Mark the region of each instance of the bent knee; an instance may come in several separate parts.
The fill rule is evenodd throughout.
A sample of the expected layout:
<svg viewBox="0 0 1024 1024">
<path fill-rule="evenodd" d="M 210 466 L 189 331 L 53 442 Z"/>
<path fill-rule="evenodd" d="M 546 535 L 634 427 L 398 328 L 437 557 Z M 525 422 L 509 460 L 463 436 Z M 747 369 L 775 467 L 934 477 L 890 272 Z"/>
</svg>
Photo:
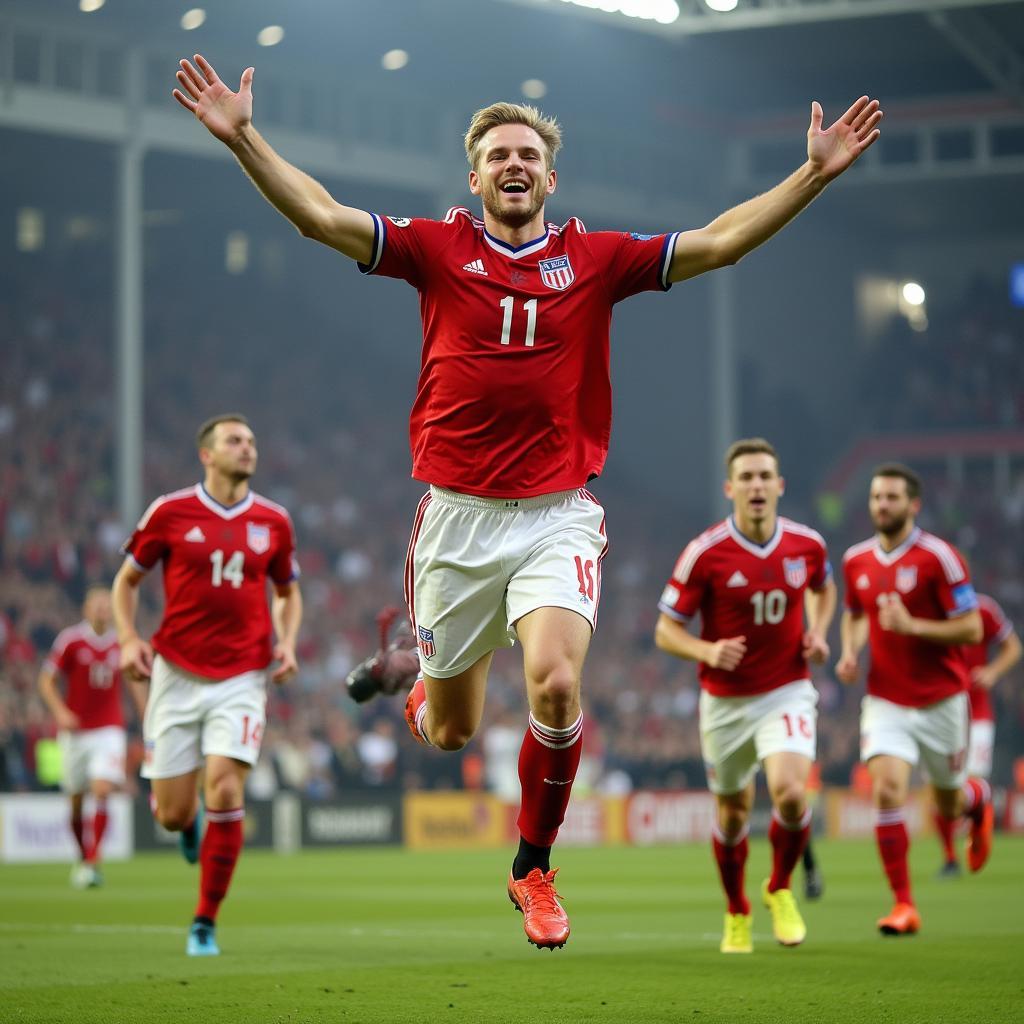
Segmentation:
<svg viewBox="0 0 1024 1024">
<path fill-rule="evenodd" d="M 457 724 L 447 723 L 442 723 L 428 728 L 428 733 L 431 744 L 442 751 L 453 752 L 463 749 L 469 742 L 473 735 L 473 730 L 464 728 Z"/>
<path fill-rule="evenodd" d="M 195 815 L 195 809 L 191 806 L 171 806 L 165 807 L 159 806 L 155 814 L 156 820 L 166 831 L 177 832 L 185 829 L 193 822 Z"/>
<path fill-rule="evenodd" d="M 800 820 L 806 809 L 806 789 L 802 783 L 795 782 L 779 788 L 773 795 L 773 801 L 778 814 L 787 822 Z"/>
</svg>

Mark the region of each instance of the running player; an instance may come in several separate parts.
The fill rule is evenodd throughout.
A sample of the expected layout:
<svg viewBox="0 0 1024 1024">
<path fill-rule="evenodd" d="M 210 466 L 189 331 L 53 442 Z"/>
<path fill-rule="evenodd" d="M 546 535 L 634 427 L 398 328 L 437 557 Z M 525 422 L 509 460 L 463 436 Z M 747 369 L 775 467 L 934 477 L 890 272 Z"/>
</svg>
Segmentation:
<svg viewBox="0 0 1024 1024">
<path fill-rule="evenodd" d="M 482 217 L 456 207 L 441 221 L 379 215 L 341 205 L 317 182 L 281 158 L 252 125 L 252 67 L 243 72 L 238 92 L 231 92 L 204 57 L 181 61 L 174 98 L 230 149 L 263 195 L 306 236 L 333 247 L 369 273 L 404 279 L 419 290 L 423 325 L 422 367 L 411 419 L 413 476 L 431 486 L 416 514 L 406 576 L 406 597 L 424 668 L 406 703 L 410 727 L 418 740 L 448 751 L 463 748 L 479 727 L 492 652 L 520 640 L 531 716 L 521 751 L 520 843 L 506 887 L 530 941 L 545 949 L 562 946 L 570 927 L 555 890 L 549 855 L 567 806 L 581 751 L 580 677 L 596 619 L 606 538 L 603 509 L 585 486 L 603 468 L 610 434 L 609 328 L 613 304 L 643 290 L 667 290 L 671 284 L 738 261 L 789 222 L 879 137 L 880 105 L 863 96 L 826 129 L 819 104 L 812 104 L 806 162 L 779 186 L 721 215 L 702 229 L 662 234 L 588 233 L 575 217 L 560 227 L 544 221 L 545 200 L 556 190 L 555 158 L 562 142 L 558 124 L 531 107 L 499 102 L 475 113 L 465 137 L 470 191 L 482 201 Z"/>
<path fill-rule="evenodd" d="M 720 949 L 724 953 L 752 953 L 752 912 L 744 887 L 748 828 L 758 766 L 763 765 L 773 808 L 769 837 L 772 849 L 772 873 L 762 886 L 762 898 L 771 915 L 775 939 L 784 946 L 800 945 L 807 933 L 790 886 L 791 875 L 809 841 L 811 816 L 806 792 L 815 756 L 817 692 L 809 679 L 807 662 L 824 663 L 830 651 L 825 637 L 836 607 L 836 590 L 823 539 L 815 530 L 776 515 L 778 502 L 785 489 L 774 447 L 762 438 L 734 442 L 726 454 L 725 494 L 733 503 L 733 514 L 695 538 L 683 551 L 661 597 L 655 639 L 660 650 L 698 662 L 702 690 L 699 705 L 701 744 L 709 785 L 717 800 L 717 819 L 711 843 L 728 904 Z M 690 631 L 687 623 L 700 614 L 700 636 Z"/>
<path fill-rule="evenodd" d="M 870 643 L 870 670 L 861 715 L 861 759 L 867 764 L 872 780 L 879 854 L 896 902 L 891 912 L 877 921 L 883 935 L 916 934 L 922 921 L 912 898 L 908 862 L 909 838 L 903 814 L 913 767 L 921 760 L 928 772 L 938 812 L 952 823 L 966 814 L 972 822 L 967 855 L 971 871 L 979 871 L 989 857 L 994 816 L 987 782 L 967 778 L 968 705 L 966 692 L 970 677 L 959 645 L 979 643 L 983 633 L 977 598 L 961 555 L 951 545 L 915 525 L 921 506 L 921 480 L 913 470 L 896 462 L 875 469 L 870 483 L 869 510 L 876 531 L 874 537 L 850 548 L 844 556 L 845 608 L 841 622 L 842 652 L 835 673 L 843 683 L 853 684 L 859 677 L 858 654 Z"/>
</svg>

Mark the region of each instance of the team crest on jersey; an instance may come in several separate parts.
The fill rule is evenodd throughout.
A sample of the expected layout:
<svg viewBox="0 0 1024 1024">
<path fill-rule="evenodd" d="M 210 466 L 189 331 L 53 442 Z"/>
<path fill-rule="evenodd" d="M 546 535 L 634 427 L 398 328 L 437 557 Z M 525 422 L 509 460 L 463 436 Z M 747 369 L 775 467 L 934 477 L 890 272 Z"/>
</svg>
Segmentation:
<svg viewBox="0 0 1024 1024">
<path fill-rule="evenodd" d="M 247 523 L 247 543 L 249 548 L 257 554 L 262 554 L 268 551 L 270 547 L 270 527 L 266 525 Z"/>
<path fill-rule="evenodd" d="M 797 558 L 783 558 L 783 562 L 784 574 L 786 582 L 790 587 L 797 589 L 804 586 L 807 580 L 807 572 L 806 559 L 802 556 Z"/>
<path fill-rule="evenodd" d="M 538 264 L 541 273 L 542 283 L 546 286 L 555 290 L 566 290 L 576 278 L 568 256 L 564 255 L 553 258 L 540 260 Z"/>
<path fill-rule="evenodd" d="M 422 657 L 429 659 L 433 657 L 435 653 L 435 648 L 433 635 L 433 631 L 421 626 L 417 626 L 418 640 L 418 646 Z"/>
<path fill-rule="evenodd" d="M 917 566 L 902 566 L 897 568 L 895 579 L 895 588 L 901 593 L 906 594 L 913 590 L 917 584 Z"/>
</svg>

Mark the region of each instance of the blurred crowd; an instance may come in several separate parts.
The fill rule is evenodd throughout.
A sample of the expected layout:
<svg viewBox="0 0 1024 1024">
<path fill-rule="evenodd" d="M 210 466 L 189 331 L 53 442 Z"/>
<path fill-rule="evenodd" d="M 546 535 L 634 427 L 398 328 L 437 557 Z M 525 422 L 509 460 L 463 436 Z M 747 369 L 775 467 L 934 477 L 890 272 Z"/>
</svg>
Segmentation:
<svg viewBox="0 0 1024 1024">
<path fill-rule="evenodd" d="M 262 758 L 250 781 L 254 796 L 269 796 L 285 787 L 317 800 L 358 788 L 486 786 L 514 798 L 518 791 L 516 764 L 526 713 L 517 652 L 500 652 L 495 661 L 484 724 L 477 739 L 458 757 L 422 749 L 406 734 L 400 697 L 354 705 L 343 686 L 346 673 L 375 648 L 377 610 L 402 601 L 402 574 L 413 510 L 423 486 L 409 479 L 406 418 L 415 376 L 415 345 L 400 372 L 368 348 L 349 360 L 340 324 L 307 310 L 297 339 L 287 296 L 272 291 L 236 304 L 222 293 L 189 304 L 149 300 L 145 370 L 145 500 L 200 479 L 193 439 L 197 423 L 216 411 L 243 411 L 255 428 L 261 456 L 253 487 L 291 510 L 296 525 L 305 607 L 298 680 L 273 692 Z M 77 620 L 85 585 L 113 578 L 130 525 L 119 521 L 115 490 L 115 396 L 109 290 L 56 265 L 25 265 L 0 290 L 0 330 L 4 355 L 0 394 L 0 789 L 36 789 L 35 744 L 54 730 L 35 688 L 40 663 L 59 630 Z M 578 788 L 621 793 L 637 787 L 701 787 L 704 783 L 696 726 L 696 666 L 669 658 L 652 646 L 656 602 L 680 548 L 707 523 L 681 523 L 654 500 L 598 480 L 594 489 L 608 509 L 612 544 L 605 568 L 601 617 L 583 684 L 588 727 Z M 887 429 L 1005 426 L 1020 422 L 1024 393 L 1021 319 L 998 318 L 976 293 L 928 330 L 929 359 L 910 349 L 900 371 L 888 370 L 889 386 L 906 390 L 906 401 L 880 403 L 878 425 Z M 957 544 L 971 560 L 978 587 L 997 597 L 1015 623 L 1024 624 L 1024 467 L 1017 458 L 1007 486 L 999 488 L 992 464 L 978 457 L 956 476 L 941 462 L 919 465 L 928 481 L 922 524 Z M 844 690 L 825 666 L 814 675 L 822 697 L 818 751 L 825 781 L 846 784 L 857 755 L 859 689 Z M 811 495 L 787 495 L 781 510 L 824 531 L 837 568 L 845 546 L 871 534 L 861 494 L 855 493 L 822 524 Z M 1024 695 L 1019 674 L 999 684 L 999 749 L 1022 749 Z M 143 587 L 143 624 L 152 629 L 160 614 L 160 585 L 156 578 Z M 135 768 L 141 754 L 137 721 L 131 719 Z M 997 756 L 997 775 L 1009 776 L 1009 756 Z"/>
</svg>

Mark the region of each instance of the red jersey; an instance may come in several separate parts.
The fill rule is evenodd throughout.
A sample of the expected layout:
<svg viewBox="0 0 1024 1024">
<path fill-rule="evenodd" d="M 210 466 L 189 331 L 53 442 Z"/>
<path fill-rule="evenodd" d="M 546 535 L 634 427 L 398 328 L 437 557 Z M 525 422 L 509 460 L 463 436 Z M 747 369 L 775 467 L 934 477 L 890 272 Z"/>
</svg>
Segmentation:
<svg viewBox="0 0 1024 1024">
<path fill-rule="evenodd" d="M 885 553 L 876 537 L 853 546 L 844 555 L 845 607 L 856 616 L 867 614 L 869 622 L 870 665 L 867 692 L 904 706 L 924 707 L 967 689 L 968 674 L 961 647 L 937 643 L 882 630 L 878 624 L 878 608 L 892 593 L 898 594 L 913 617 L 937 620 L 959 616 L 975 610 L 979 605 L 963 559 L 952 545 L 916 527 L 900 546 Z"/>
<path fill-rule="evenodd" d="M 701 613 L 701 638 L 710 642 L 745 635 L 748 651 L 732 672 L 699 663 L 701 686 L 715 696 L 737 697 L 763 693 L 808 677 L 808 666 L 802 654 L 804 628 L 804 590 L 823 590 L 831 576 L 825 543 L 820 534 L 808 527 L 779 516 L 773 536 L 763 545 L 744 537 L 731 517 L 697 536 L 683 551 L 659 601 L 659 610 L 682 623 Z"/>
<path fill-rule="evenodd" d="M 657 235 L 587 231 L 576 218 L 559 227 L 550 223 L 542 237 L 515 248 L 487 233 L 483 222 L 465 209 L 453 208 L 443 221 L 373 216 L 375 233 L 372 261 L 360 270 L 404 279 L 419 290 L 423 337 L 421 369 L 409 427 L 415 479 L 484 497 L 526 497 L 579 488 L 602 472 L 612 427 L 609 334 L 613 303 L 641 291 L 670 288 L 668 276 L 677 234 Z"/>
<path fill-rule="evenodd" d="M 983 638 L 978 644 L 964 645 L 962 650 L 969 672 L 988 663 L 988 652 L 991 645 L 1003 643 L 1013 632 L 1013 626 L 998 603 L 986 594 L 978 594 L 978 604 L 983 626 Z M 969 687 L 970 714 L 972 721 L 994 721 L 994 714 L 991 701 L 991 691 L 986 687 L 972 683 Z"/>
<path fill-rule="evenodd" d="M 95 729 L 108 726 L 124 726 L 119 648 L 115 631 L 111 629 L 98 636 L 86 620 L 65 629 L 58 635 L 44 664 L 44 668 L 51 673 L 63 675 L 67 683 L 67 691 L 64 697 L 65 704 L 78 717 L 81 729 Z"/>
<path fill-rule="evenodd" d="M 267 578 L 281 586 L 298 577 L 293 526 L 285 509 L 253 492 L 232 507 L 221 506 L 201 484 L 160 497 L 150 506 L 124 548 L 136 568 L 145 573 L 162 561 L 165 604 L 162 621 L 151 641 L 155 650 L 175 665 L 202 677 L 219 680 L 268 666 L 272 658 L 272 628 L 267 595 Z"/>
</svg>

